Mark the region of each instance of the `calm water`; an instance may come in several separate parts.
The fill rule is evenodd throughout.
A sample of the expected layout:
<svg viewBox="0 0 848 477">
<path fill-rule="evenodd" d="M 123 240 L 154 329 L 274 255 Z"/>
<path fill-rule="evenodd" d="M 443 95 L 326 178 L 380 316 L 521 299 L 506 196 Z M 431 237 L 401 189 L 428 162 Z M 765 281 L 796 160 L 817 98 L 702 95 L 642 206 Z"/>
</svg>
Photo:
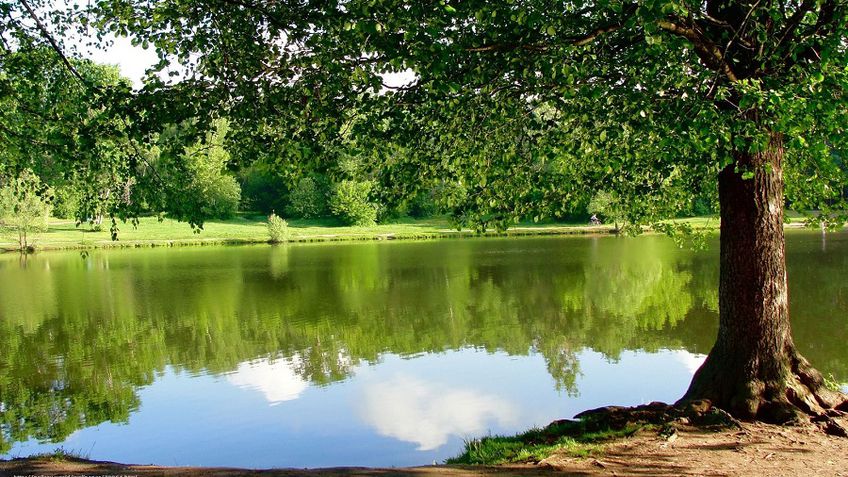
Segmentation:
<svg viewBox="0 0 848 477">
<path fill-rule="evenodd" d="M 680 250 L 662 236 L 627 239 L 602 237 L 451 240 L 436 242 L 96 251 L 84 258 L 78 253 L 43 253 L 24 260 L 15 255 L 0 256 L 0 456 L 23 456 L 62 447 L 100 459 L 136 463 L 243 466 L 247 467 L 428 464 L 457 454 L 464 438 L 489 434 L 512 433 L 606 403 L 628 405 L 679 398 L 713 341 L 717 324 L 717 257 L 714 243 L 708 251 Z M 845 384 L 848 380 L 848 234 L 791 233 L 787 244 L 794 334 L 798 345 L 820 370 Z"/>
</svg>

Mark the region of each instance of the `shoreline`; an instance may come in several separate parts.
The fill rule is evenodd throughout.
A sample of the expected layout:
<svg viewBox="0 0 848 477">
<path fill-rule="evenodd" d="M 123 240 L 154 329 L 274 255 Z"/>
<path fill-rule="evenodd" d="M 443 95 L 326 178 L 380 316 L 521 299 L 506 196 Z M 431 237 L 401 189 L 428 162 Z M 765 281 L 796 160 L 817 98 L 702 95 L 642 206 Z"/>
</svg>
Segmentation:
<svg viewBox="0 0 848 477">
<path fill-rule="evenodd" d="M 595 477 L 615 475 L 621 477 L 700 475 L 732 476 L 753 475 L 770 475 L 792 477 L 827 475 L 848 476 L 848 438 L 830 436 L 814 425 L 779 426 L 754 422 L 743 422 L 736 426 L 717 428 L 678 424 L 670 434 L 647 428 L 630 436 L 605 441 L 598 452 L 585 456 L 574 456 L 567 452 L 555 451 L 549 456 L 540 460 L 498 465 L 438 465 L 414 467 L 352 467 L 252 469 L 248 468 L 125 464 L 72 457 L 58 458 L 42 456 L 0 460 L 0 476 L 47 475 L 59 476 L 72 475 L 102 476 L 115 475 L 146 477 L 182 476 L 193 477 L 213 476 L 221 477 L 360 476 L 531 476 L 558 475 Z"/>
<path fill-rule="evenodd" d="M 614 228 L 608 225 L 592 226 L 559 224 L 535 226 L 519 226 L 511 228 L 504 232 L 489 230 L 479 233 L 472 230 L 428 229 L 422 226 L 420 231 L 402 230 L 410 228 L 408 224 L 402 224 L 401 230 L 393 230 L 394 224 L 376 226 L 386 230 L 372 231 L 368 226 L 359 232 L 353 227 L 320 227 L 324 233 L 309 232 L 302 234 L 297 234 L 299 227 L 292 227 L 293 235 L 288 241 L 274 243 L 265 237 L 226 237 L 222 236 L 166 238 L 140 238 L 114 241 L 110 239 L 78 240 L 40 240 L 40 236 L 31 242 L 33 249 L 30 253 L 58 251 L 83 251 L 105 249 L 127 249 L 173 247 L 182 247 L 268 245 L 355 242 L 392 241 L 421 241 L 454 239 L 565 236 L 607 236 L 616 235 Z M 8 241 L 8 236 L 0 236 L 0 255 L 10 253 L 21 253 L 16 243 Z M 718 221 L 713 225 L 692 227 L 700 232 L 719 233 Z M 807 228 L 800 221 L 784 224 L 784 230 L 798 230 Z M 109 233 L 80 230 L 75 231 L 82 235 L 88 234 Z M 662 234 L 646 227 L 642 234 Z M 344 229 L 339 233 L 334 229 Z"/>
<path fill-rule="evenodd" d="M 290 225 L 291 238 L 277 244 L 325 243 L 334 242 L 360 242 L 394 240 L 411 241 L 494 237 L 593 235 L 614 235 L 614 228 L 608 225 L 590 226 L 559 224 L 513 227 L 504 232 L 490 230 L 480 233 L 468 229 L 458 230 L 447 228 L 444 222 L 423 221 L 410 223 L 384 224 L 371 227 L 313 226 Z M 205 246 L 219 246 L 273 244 L 267 236 L 263 224 L 253 223 L 249 234 L 228 235 L 205 231 L 185 237 L 185 230 L 190 230 L 188 224 L 178 223 L 182 230 L 177 229 L 174 238 L 145 238 L 145 230 L 142 226 L 130 233 L 122 231 L 117 241 L 112 241 L 108 232 L 85 230 L 81 228 L 68 229 L 66 223 L 61 223 L 67 228 L 35 235 L 31 243 L 35 252 L 105 249 Z M 0 235 L 0 253 L 21 252 L 9 234 Z M 78 240 L 71 235 L 79 235 Z M 88 239 L 86 235 L 95 235 Z M 52 235 L 60 235 L 59 239 Z"/>
<path fill-rule="evenodd" d="M 219 237 L 188 239 L 160 239 L 107 241 L 101 240 L 89 242 L 55 243 L 40 244 L 36 241 L 34 245 L 35 252 L 109 249 L 176 247 L 259 245 L 264 244 L 273 245 L 319 243 L 356 242 L 389 241 L 393 240 L 404 241 L 418 241 L 450 239 L 497 238 L 543 236 L 587 236 L 592 235 L 601 236 L 614 235 L 614 229 L 602 227 L 557 226 L 553 227 L 515 228 L 504 232 L 490 231 L 479 233 L 468 230 L 456 231 L 444 230 L 435 232 L 407 233 L 393 233 L 331 234 L 295 236 L 284 242 L 273 243 L 268 239 L 246 239 Z M 0 242 L 0 253 L 10 253 L 21 251 L 15 245 L 8 242 Z"/>
<path fill-rule="evenodd" d="M 271 244 L 264 221 L 239 218 L 228 221 L 208 222 L 199 233 L 193 232 L 187 224 L 168 219 L 161 222 L 154 218 L 144 218 L 138 227 L 129 227 L 120 231 L 117 241 L 112 241 L 109 231 L 86 230 L 84 226 L 78 227 L 71 221 L 54 221 L 47 232 L 35 234 L 30 242 L 35 252 L 129 248 L 248 245 Z M 561 223 L 539 225 L 533 224 L 519 224 L 503 232 L 492 230 L 479 233 L 469 229 L 458 230 L 450 228 L 450 224 L 445 218 L 417 220 L 413 219 L 372 226 L 359 227 L 341 226 L 323 221 L 291 221 L 289 227 L 291 238 L 281 244 L 382 241 L 387 240 L 413 241 L 494 237 L 561 236 L 603 236 L 616 234 L 612 225 L 600 225 L 596 226 Z M 687 223 L 697 230 L 711 232 L 718 232 L 718 220 L 709 216 L 689 219 L 676 219 L 680 223 Z M 14 234 L 4 232 L 0 237 L 0 253 L 20 251 Z M 796 222 L 786 226 L 795 228 L 801 225 Z M 644 233 L 654 233 L 649 228 Z"/>
</svg>

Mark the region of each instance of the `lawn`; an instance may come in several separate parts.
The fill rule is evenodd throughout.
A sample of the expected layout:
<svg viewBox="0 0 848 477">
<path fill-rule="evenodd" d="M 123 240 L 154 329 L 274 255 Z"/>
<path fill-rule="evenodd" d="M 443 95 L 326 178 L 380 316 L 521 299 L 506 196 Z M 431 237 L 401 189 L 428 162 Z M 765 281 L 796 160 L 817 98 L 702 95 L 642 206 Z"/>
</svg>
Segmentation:
<svg viewBox="0 0 848 477">
<path fill-rule="evenodd" d="M 71 220 L 51 219 L 47 232 L 31 235 L 30 242 L 37 250 L 58 249 L 216 244 L 262 243 L 269 240 L 265 217 L 244 215 L 227 220 L 208 221 L 201 230 L 194 230 L 186 223 L 170 219 L 159 220 L 154 217 L 142 217 L 137 225 L 119 222 L 118 242 L 111 240 L 108 223 L 104 223 L 103 230 L 97 231 L 87 224 L 77 225 Z M 446 218 L 417 219 L 405 218 L 385 224 L 361 227 L 341 225 L 331 219 L 289 220 L 293 241 L 377 240 L 382 239 L 419 239 L 476 235 L 472 230 L 457 231 Z M 590 227 L 574 224 L 546 224 L 522 223 L 511 229 L 508 235 L 537 234 L 608 233 L 610 226 Z M 17 234 L 4 230 L 0 235 L 0 249 L 17 249 Z"/>
<path fill-rule="evenodd" d="M 30 242 L 36 250 L 189 245 L 263 243 L 269 240 L 265 217 L 256 215 L 241 215 L 231 219 L 210 221 L 205 224 L 202 230 L 194 230 L 186 223 L 170 219 L 159 220 L 155 217 L 141 217 L 137 226 L 130 223 L 119 222 L 118 241 L 111 241 L 108 221 L 99 232 L 86 223 L 78 226 L 71 220 L 51 219 L 48 232 L 31 234 Z M 474 231 L 466 229 L 459 231 L 451 224 L 447 217 L 424 219 L 403 218 L 384 224 L 361 227 L 341 225 L 332 219 L 289 220 L 293 242 L 396 239 L 424 239 L 472 236 L 476 235 Z M 556 235 L 602 233 L 610 233 L 613 228 L 609 225 L 591 227 L 583 223 L 523 222 L 509 229 L 505 235 Z M 717 229 L 719 225 L 718 217 L 695 217 L 674 220 L 680 223 L 686 223 L 695 228 Z M 17 250 L 17 236 L 13 231 L 0 231 L 0 250 Z M 790 221 L 798 226 L 803 219 L 794 215 Z M 497 235 L 497 231 L 488 231 L 486 235 Z"/>
</svg>

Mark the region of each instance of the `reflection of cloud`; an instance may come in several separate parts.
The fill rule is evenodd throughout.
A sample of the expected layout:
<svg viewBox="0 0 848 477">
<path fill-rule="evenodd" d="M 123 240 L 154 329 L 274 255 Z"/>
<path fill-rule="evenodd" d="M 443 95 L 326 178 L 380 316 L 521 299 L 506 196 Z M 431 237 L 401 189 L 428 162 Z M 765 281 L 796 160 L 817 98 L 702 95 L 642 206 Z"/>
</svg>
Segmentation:
<svg viewBox="0 0 848 477">
<path fill-rule="evenodd" d="M 701 366 L 706 359 L 706 355 L 699 354 L 695 354 L 680 350 L 681 351 L 672 351 L 673 356 L 693 375 Z"/>
<path fill-rule="evenodd" d="M 294 372 L 294 363 L 298 358 L 293 359 L 263 360 L 241 363 L 232 374 L 227 375 L 227 380 L 235 386 L 260 391 L 268 402 L 273 405 L 286 401 L 297 399 L 308 386 L 307 382 Z"/>
<path fill-rule="evenodd" d="M 418 444 L 418 450 L 433 450 L 446 443 L 449 435 L 461 435 L 480 434 L 486 430 L 488 422 L 494 420 L 503 425 L 510 425 L 516 421 L 516 411 L 510 403 L 496 396 L 481 394 L 469 389 L 453 389 L 448 386 L 430 383 L 412 377 L 398 376 L 390 380 L 369 386 L 365 392 L 362 413 L 363 419 L 374 427 L 383 435 Z"/>
</svg>

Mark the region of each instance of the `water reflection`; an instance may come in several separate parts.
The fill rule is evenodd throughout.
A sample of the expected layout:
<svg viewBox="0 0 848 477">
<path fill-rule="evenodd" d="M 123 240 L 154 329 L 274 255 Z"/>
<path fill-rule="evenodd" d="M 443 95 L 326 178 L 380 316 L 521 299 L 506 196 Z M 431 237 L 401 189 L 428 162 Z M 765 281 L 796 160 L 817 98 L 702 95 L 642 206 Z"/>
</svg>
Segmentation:
<svg viewBox="0 0 848 477">
<path fill-rule="evenodd" d="M 362 398 L 362 418 L 382 435 L 418 444 L 418 450 L 433 450 L 445 444 L 450 436 L 464 436 L 479 435 L 491 427 L 493 421 L 502 427 L 516 423 L 517 413 L 515 405 L 496 395 L 481 393 L 469 388 L 456 388 L 444 383 L 423 380 L 407 375 L 398 375 L 368 386 Z"/>
<path fill-rule="evenodd" d="M 422 464 L 454 453 L 463 437 L 488 432 L 513 432 L 598 405 L 675 399 L 715 339 L 718 277 L 716 253 L 679 250 L 666 238 L 642 237 L 637 239 L 579 238 L 457 240 L 445 242 L 92 252 L 85 260 L 75 253 L 39 254 L 22 263 L 15 257 L 0 257 L 0 447 L 0 453 L 21 453 L 62 442 L 83 449 L 97 441 L 92 457 L 171 464 L 167 451 L 182 442 L 180 463 L 261 466 Z M 798 346 L 822 371 L 848 383 L 848 281 L 848 235 L 829 234 L 824 252 L 819 234 L 789 234 L 788 252 L 793 330 Z M 190 442 L 215 432 L 232 434 L 220 448 Z M 285 452 L 265 446 L 260 439 L 284 443 Z M 104 444 L 104 433 L 116 442 L 112 451 Z"/>
<path fill-rule="evenodd" d="M 298 375 L 296 370 L 300 361 L 299 357 L 295 356 L 290 359 L 267 360 L 267 359 L 246 362 L 239 364 L 234 372 L 227 374 L 227 381 L 238 387 L 259 391 L 270 405 L 274 405 L 299 398 L 302 393 L 308 386 L 308 382 Z"/>
</svg>

